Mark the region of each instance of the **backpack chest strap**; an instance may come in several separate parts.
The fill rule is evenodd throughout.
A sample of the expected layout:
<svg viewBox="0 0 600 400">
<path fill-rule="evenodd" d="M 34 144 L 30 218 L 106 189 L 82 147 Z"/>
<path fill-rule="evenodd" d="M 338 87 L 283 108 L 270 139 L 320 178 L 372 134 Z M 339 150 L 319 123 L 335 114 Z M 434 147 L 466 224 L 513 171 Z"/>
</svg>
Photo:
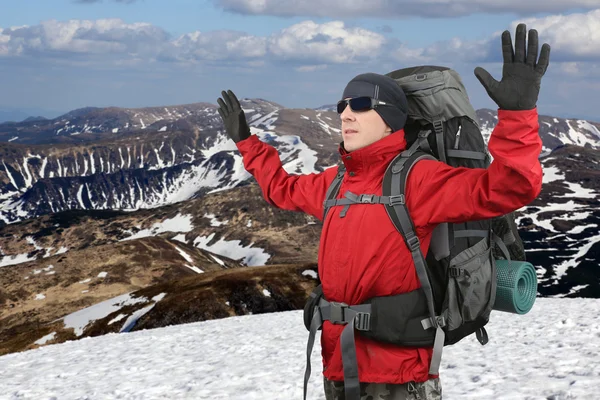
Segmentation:
<svg viewBox="0 0 600 400">
<path fill-rule="evenodd" d="M 353 204 L 384 204 L 392 206 L 406 203 L 405 202 L 405 198 L 403 194 L 390 196 L 381 196 L 373 194 L 355 194 L 350 191 L 346 191 L 343 199 L 324 200 L 324 205 L 325 209 L 335 206 L 344 205 L 344 209 L 340 212 L 340 217 L 344 217 L 349 206 Z"/>
</svg>

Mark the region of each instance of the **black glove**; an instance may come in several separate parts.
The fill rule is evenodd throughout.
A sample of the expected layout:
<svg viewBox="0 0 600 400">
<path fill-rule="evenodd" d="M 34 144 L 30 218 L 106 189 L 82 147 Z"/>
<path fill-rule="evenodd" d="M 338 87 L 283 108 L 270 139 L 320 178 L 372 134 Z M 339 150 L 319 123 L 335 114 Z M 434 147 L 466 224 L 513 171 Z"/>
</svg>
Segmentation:
<svg viewBox="0 0 600 400">
<path fill-rule="evenodd" d="M 478 67 L 473 71 L 486 90 L 489 96 L 493 99 L 500 109 L 509 110 L 530 110 L 536 107 L 542 77 L 545 73 L 549 63 L 550 47 L 546 42 L 542 47 L 539 59 L 537 61 L 538 45 L 538 32 L 533 29 L 529 31 L 529 41 L 526 55 L 526 24 L 519 24 L 516 30 L 515 43 L 515 52 L 514 52 L 509 30 L 502 32 L 502 47 L 504 63 L 502 80 L 498 83 L 484 68 Z"/>
<path fill-rule="evenodd" d="M 219 98 L 217 101 L 220 107 L 218 111 L 223 121 L 227 135 L 236 143 L 248 138 L 251 135 L 250 130 L 246 121 L 245 115 L 235 94 L 230 90 L 226 91 L 228 92 L 222 91 L 223 99 Z"/>
</svg>

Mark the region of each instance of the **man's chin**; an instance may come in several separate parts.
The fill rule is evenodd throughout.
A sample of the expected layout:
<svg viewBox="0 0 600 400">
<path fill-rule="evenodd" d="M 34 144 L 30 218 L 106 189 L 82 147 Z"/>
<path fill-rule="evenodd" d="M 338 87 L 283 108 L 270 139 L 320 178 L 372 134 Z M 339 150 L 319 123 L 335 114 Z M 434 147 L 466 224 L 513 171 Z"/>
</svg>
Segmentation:
<svg viewBox="0 0 600 400">
<path fill-rule="evenodd" d="M 351 140 L 354 138 L 348 137 L 344 140 L 344 145 L 345 149 L 349 151 L 354 150 L 358 147 L 358 142 L 357 144 L 355 140 Z"/>
</svg>

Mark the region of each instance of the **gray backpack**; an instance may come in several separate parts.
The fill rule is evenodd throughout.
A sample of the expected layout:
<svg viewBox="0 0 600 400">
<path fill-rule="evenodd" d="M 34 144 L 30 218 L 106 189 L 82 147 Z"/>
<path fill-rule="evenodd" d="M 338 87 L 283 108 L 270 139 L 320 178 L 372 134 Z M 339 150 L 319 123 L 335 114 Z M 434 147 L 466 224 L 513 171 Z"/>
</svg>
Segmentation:
<svg viewBox="0 0 600 400">
<path fill-rule="evenodd" d="M 409 108 L 405 131 L 407 148 L 390 163 L 383 178 L 383 195 L 345 193 L 343 199 L 336 199 L 345 172 L 342 166 L 327 193 L 325 203 L 325 215 L 335 206 L 344 206 L 340 213 L 342 218 L 351 204 L 384 204 L 389 216 L 410 249 L 421 285 L 420 289 L 399 295 L 373 298 L 360 305 L 329 302 L 324 298 L 320 284 L 311 294 L 304 311 L 304 321 L 309 333 L 304 390 L 304 399 L 310 374 L 310 359 L 316 331 L 320 330 L 324 320 L 346 325 L 341 336 L 341 342 L 346 398 L 360 400 L 358 373 L 354 340 L 355 328 L 363 337 L 407 347 L 434 347 L 429 374 L 438 374 L 443 346 L 453 344 L 474 333 L 482 345 L 487 343 L 488 337 L 484 326 L 488 323 L 495 300 L 497 281 L 495 259 L 525 260 L 525 254 L 512 213 L 492 219 L 466 222 L 440 224 L 434 230 L 427 257 L 423 257 L 413 224 L 405 204 L 405 187 L 408 174 L 417 161 L 424 159 L 436 159 L 455 167 L 487 168 L 491 162 L 479 125 L 477 116 L 458 73 L 447 67 L 421 66 L 393 71 L 387 74 L 401 86 L 407 96 Z"/>
</svg>

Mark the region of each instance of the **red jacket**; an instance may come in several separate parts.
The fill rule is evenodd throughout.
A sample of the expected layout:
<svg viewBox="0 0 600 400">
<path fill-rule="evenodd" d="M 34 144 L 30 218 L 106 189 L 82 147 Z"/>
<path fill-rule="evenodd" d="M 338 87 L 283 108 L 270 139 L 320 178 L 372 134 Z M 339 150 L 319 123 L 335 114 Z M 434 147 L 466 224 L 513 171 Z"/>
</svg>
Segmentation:
<svg viewBox="0 0 600 400">
<path fill-rule="evenodd" d="M 498 111 L 499 121 L 490 138 L 488 148 L 494 159 L 487 169 L 454 168 L 440 161 L 422 160 L 414 166 L 408 178 L 406 191 L 407 207 L 414 222 L 424 256 L 428 249 L 433 229 L 438 223 L 485 219 L 511 212 L 533 201 L 540 194 L 543 174 L 538 157 L 543 146 L 538 133 L 538 115 L 536 109 L 529 111 Z M 420 286 L 411 254 L 381 204 L 356 204 L 350 206 L 344 219 L 339 216 L 342 206 L 336 206 L 329 211 L 321 233 L 318 260 L 318 270 L 325 298 L 330 301 L 359 304 L 374 296 L 387 296 L 414 290 Z M 276 149 L 253 136 L 236 144 L 242 155 L 245 167 L 257 180 L 268 203 L 282 209 L 305 212 L 322 220 L 325 194 L 337 171 L 337 167 L 328 168 L 324 172 L 304 175 L 290 175 L 283 169 Z M 432 377 L 428 373 L 432 348 L 404 348 L 367 339 L 357 334 L 356 343 L 360 382 L 403 383 L 410 381 L 422 382 Z M 400 130 L 364 148 L 348 153 L 340 147 L 339 151 L 346 168 L 338 199 L 348 190 L 354 193 L 382 194 L 382 178 L 389 162 L 406 147 L 404 132 Z M 330 380 L 343 381 L 343 371 L 339 339 L 344 326 L 324 322 L 321 339 L 324 374 Z"/>
</svg>

